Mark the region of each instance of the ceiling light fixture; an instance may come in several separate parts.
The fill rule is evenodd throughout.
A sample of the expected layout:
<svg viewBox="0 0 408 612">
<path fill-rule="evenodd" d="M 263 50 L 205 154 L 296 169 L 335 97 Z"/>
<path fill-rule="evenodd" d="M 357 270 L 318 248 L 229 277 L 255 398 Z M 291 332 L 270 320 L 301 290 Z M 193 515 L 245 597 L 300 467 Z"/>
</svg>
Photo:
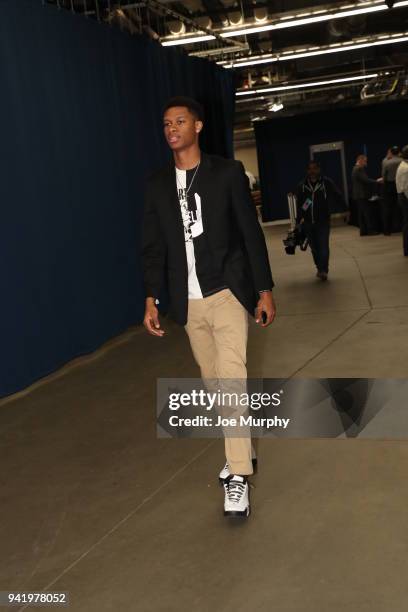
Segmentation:
<svg viewBox="0 0 408 612">
<path fill-rule="evenodd" d="M 261 25 L 254 24 L 248 27 L 243 27 L 236 29 L 228 29 L 228 27 L 216 32 L 221 38 L 227 38 L 246 35 L 274 30 L 283 29 L 343 18 L 349 17 L 362 14 L 367 14 L 390 9 L 383 0 L 373 0 L 363 4 L 348 5 L 339 10 L 327 9 L 312 12 L 306 17 L 304 12 L 297 15 L 284 15 L 279 19 L 269 24 Z M 207 41 L 216 37 L 198 35 L 184 38 L 175 37 L 163 39 L 161 45 L 168 46 L 190 44 Z M 408 0 L 400 0 L 394 3 L 393 10 L 403 7 L 408 6 Z"/>
<path fill-rule="evenodd" d="M 385 38 L 382 36 L 376 37 L 368 42 L 342 43 L 336 46 L 321 47 L 315 50 L 302 50 L 290 52 L 285 52 L 275 55 L 269 54 L 266 56 L 256 56 L 251 59 L 238 60 L 234 62 L 226 60 L 217 63 L 227 69 L 233 68 L 237 68 L 255 65 L 272 63 L 323 55 L 341 52 L 352 51 L 365 48 L 390 44 L 394 44 L 408 41 L 408 32 L 405 32 Z"/>
<path fill-rule="evenodd" d="M 236 96 L 241 96 L 260 93 L 279 92 L 298 89 L 304 89 L 308 88 L 341 83 L 350 82 L 367 79 L 372 79 L 378 77 L 379 73 L 371 73 L 373 74 L 359 75 L 351 77 L 346 77 L 334 79 L 330 79 L 306 83 L 298 83 L 266 88 L 259 88 L 248 90 L 243 90 L 236 92 Z"/>
<path fill-rule="evenodd" d="M 281 101 L 277 101 L 270 105 L 269 104 L 268 110 L 272 112 L 277 112 L 283 109 L 284 107 L 283 103 Z"/>
<path fill-rule="evenodd" d="M 350 10 L 334 12 L 320 15 L 281 21 L 262 26 L 254 26 L 246 27 L 234 30 L 228 30 L 226 29 L 220 33 L 220 37 L 232 37 L 264 32 L 274 30 L 283 29 L 305 25 L 358 15 L 376 12 L 384 10 L 388 8 L 384 3 L 363 8 L 355 8 Z"/>
<path fill-rule="evenodd" d="M 265 7 L 254 8 L 254 18 L 256 23 L 262 23 L 267 21 L 268 19 L 268 9 Z"/>
<path fill-rule="evenodd" d="M 165 40 L 161 42 L 162 46 L 176 46 L 196 43 L 199 42 L 203 42 L 211 40 L 215 40 L 215 36 L 211 35 L 202 35 L 198 36 L 194 36 L 183 38 L 176 38 L 173 40 Z"/>
</svg>

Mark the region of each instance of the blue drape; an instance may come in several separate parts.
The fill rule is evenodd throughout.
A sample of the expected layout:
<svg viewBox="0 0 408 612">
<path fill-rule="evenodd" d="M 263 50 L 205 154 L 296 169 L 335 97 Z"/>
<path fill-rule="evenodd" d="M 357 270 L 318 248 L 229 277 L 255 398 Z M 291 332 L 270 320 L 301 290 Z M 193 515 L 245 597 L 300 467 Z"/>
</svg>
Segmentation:
<svg viewBox="0 0 408 612">
<path fill-rule="evenodd" d="M 40 0 L 1 0 L 0 41 L 0 113 L 1 121 L 0 208 L 1 212 L 0 233 L 1 322 L 0 331 L 0 397 L 19 390 L 77 356 L 92 351 L 104 342 L 142 319 L 143 307 L 139 246 L 145 177 L 169 157 L 162 135 L 162 106 L 171 95 L 192 95 L 203 103 L 207 117 L 202 144 L 204 151 L 232 157 L 232 129 L 234 102 L 233 76 L 208 61 L 188 57 L 178 49 L 165 49 L 156 43 L 52 6 L 43 6 Z"/>
</svg>

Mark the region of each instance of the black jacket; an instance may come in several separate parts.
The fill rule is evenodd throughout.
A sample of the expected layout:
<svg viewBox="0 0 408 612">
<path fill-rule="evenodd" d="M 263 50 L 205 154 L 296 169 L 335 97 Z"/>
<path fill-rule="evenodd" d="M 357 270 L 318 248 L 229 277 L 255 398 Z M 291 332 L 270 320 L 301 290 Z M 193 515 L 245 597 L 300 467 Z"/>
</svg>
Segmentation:
<svg viewBox="0 0 408 612">
<path fill-rule="evenodd" d="M 369 178 L 366 171 L 364 167 L 355 165 L 352 171 L 352 194 L 353 200 L 359 200 L 368 199 L 376 192 L 378 188 L 378 184 L 376 180 Z"/>
<path fill-rule="evenodd" d="M 344 211 L 347 207 L 343 196 L 332 180 L 322 175 L 314 185 L 307 178 L 299 184 L 295 192 L 297 203 L 297 223 L 303 218 L 306 222 L 313 223 L 328 223 L 330 219 L 331 214 Z"/>
<path fill-rule="evenodd" d="M 199 182 L 203 205 L 202 214 L 204 229 L 208 237 L 209 253 L 217 272 L 221 274 L 225 284 L 252 316 L 259 297 L 259 291 L 271 289 L 274 285 L 272 278 L 264 236 L 258 221 L 254 204 L 249 189 L 248 182 L 242 163 L 202 153 L 200 169 L 195 180 Z M 146 297 L 158 297 L 166 274 L 170 300 L 169 313 L 176 322 L 185 325 L 187 321 L 188 299 L 188 279 L 183 222 L 177 193 L 175 168 L 173 161 L 150 178 L 146 189 L 142 247 L 143 271 Z"/>
</svg>

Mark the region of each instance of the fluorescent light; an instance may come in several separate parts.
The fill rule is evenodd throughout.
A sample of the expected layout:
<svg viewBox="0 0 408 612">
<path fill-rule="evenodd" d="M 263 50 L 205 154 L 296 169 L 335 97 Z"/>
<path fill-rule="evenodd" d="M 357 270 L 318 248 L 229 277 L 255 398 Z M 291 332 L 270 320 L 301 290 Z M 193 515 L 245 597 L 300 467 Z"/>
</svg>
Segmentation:
<svg viewBox="0 0 408 612">
<path fill-rule="evenodd" d="M 271 63 L 322 55 L 355 50 L 376 46 L 399 43 L 408 41 L 408 32 L 398 34 L 385 38 L 382 35 L 368 42 L 356 42 L 351 44 L 343 43 L 338 46 L 323 47 L 317 50 L 286 52 L 280 55 L 257 56 L 251 59 L 241 61 L 231 62 L 226 61 L 220 62 L 216 62 L 226 68 L 236 68 L 254 65 Z"/>
<path fill-rule="evenodd" d="M 378 73 L 371 73 L 373 74 L 361 75 L 350 77 L 338 78 L 306 83 L 299 83 L 292 85 L 285 85 L 267 88 L 260 88 L 244 91 L 235 92 L 237 96 L 260 93 L 279 92 L 290 90 L 301 89 L 341 83 L 375 78 L 379 76 Z"/>
<path fill-rule="evenodd" d="M 265 100 L 266 96 L 257 96 L 254 98 L 247 98 L 245 101 L 244 99 L 240 100 L 235 100 L 235 104 L 244 104 L 249 102 L 253 102 L 253 100 Z"/>
<path fill-rule="evenodd" d="M 167 39 L 161 42 L 162 46 L 175 46 L 195 43 L 198 42 L 203 42 L 216 39 L 214 35 L 203 35 L 202 36 L 198 36 L 185 38 L 181 38 Z"/>
<path fill-rule="evenodd" d="M 380 5 L 361 8 L 357 8 L 350 10 L 332 13 L 328 12 L 321 15 L 302 18 L 298 18 L 291 20 L 278 22 L 263 26 L 253 26 L 229 31 L 227 30 L 220 32 L 220 36 L 224 38 L 229 37 L 240 36 L 269 31 L 279 29 L 283 29 L 320 22 L 363 14 L 371 13 L 390 9 L 384 4 Z M 405 2 L 396 4 L 393 6 L 408 4 L 408 0 Z"/>
<path fill-rule="evenodd" d="M 223 38 L 242 36 L 274 30 L 300 26 L 320 22 L 363 14 L 367 14 L 391 9 L 381 0 L 375 0 L 371 2 L 367 2 L 363 7 L 361 4 L 347 5 L 344 8 L 337 11 L 331 11 L 328 9 L 322 9 L 313 13 L 309 16 L 301 17 L 294 15 L 284 15 L 277 21 L 273 23 L 262 25 L 256 25 L 256 23 L 248 27 L 243 27 L 236 29 L 225 29 L 216 32 Z M 209 35 L 204 36 L 193 36 L 186 38 L 167 38 L 163 40 L 162 45 L 167 46 L 198 43 L 214 39 L 216 37 Z M 394 4 L 393 10 L 403 7 L 408 6 L 408 0 L 400 0 Z"/>
</svg>

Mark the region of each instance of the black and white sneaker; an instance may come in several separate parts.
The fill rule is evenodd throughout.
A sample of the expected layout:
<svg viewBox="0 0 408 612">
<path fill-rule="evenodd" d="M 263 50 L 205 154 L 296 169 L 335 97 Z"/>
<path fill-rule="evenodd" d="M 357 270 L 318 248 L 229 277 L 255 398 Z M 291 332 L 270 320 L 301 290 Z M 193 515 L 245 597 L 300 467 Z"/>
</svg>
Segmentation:
<svg viewBox="0 0 408 612">
<path fill-rule="evenodd" d="M 219 474 L 219 482 L 221 486 L 224 484 L 225 479 L 227 479 L 230 475 L 229 466 L 227 462 L 224 467 L 222 469 Z M 252 457 L 252 462 L 254 473 L 256 472 L 257 468 L 257 459 L 255 456 L 253 459 Z"/>
<path fill-rule="evenodd" d="M 237 475 L 231 475 L 224 480 L 224 489 L 225 493 L 224 508 L 224 516 L 239 517 L 246 517 L 250 515 L 249 492 L 249 485 L 246 477 Z"/>
</svg>

